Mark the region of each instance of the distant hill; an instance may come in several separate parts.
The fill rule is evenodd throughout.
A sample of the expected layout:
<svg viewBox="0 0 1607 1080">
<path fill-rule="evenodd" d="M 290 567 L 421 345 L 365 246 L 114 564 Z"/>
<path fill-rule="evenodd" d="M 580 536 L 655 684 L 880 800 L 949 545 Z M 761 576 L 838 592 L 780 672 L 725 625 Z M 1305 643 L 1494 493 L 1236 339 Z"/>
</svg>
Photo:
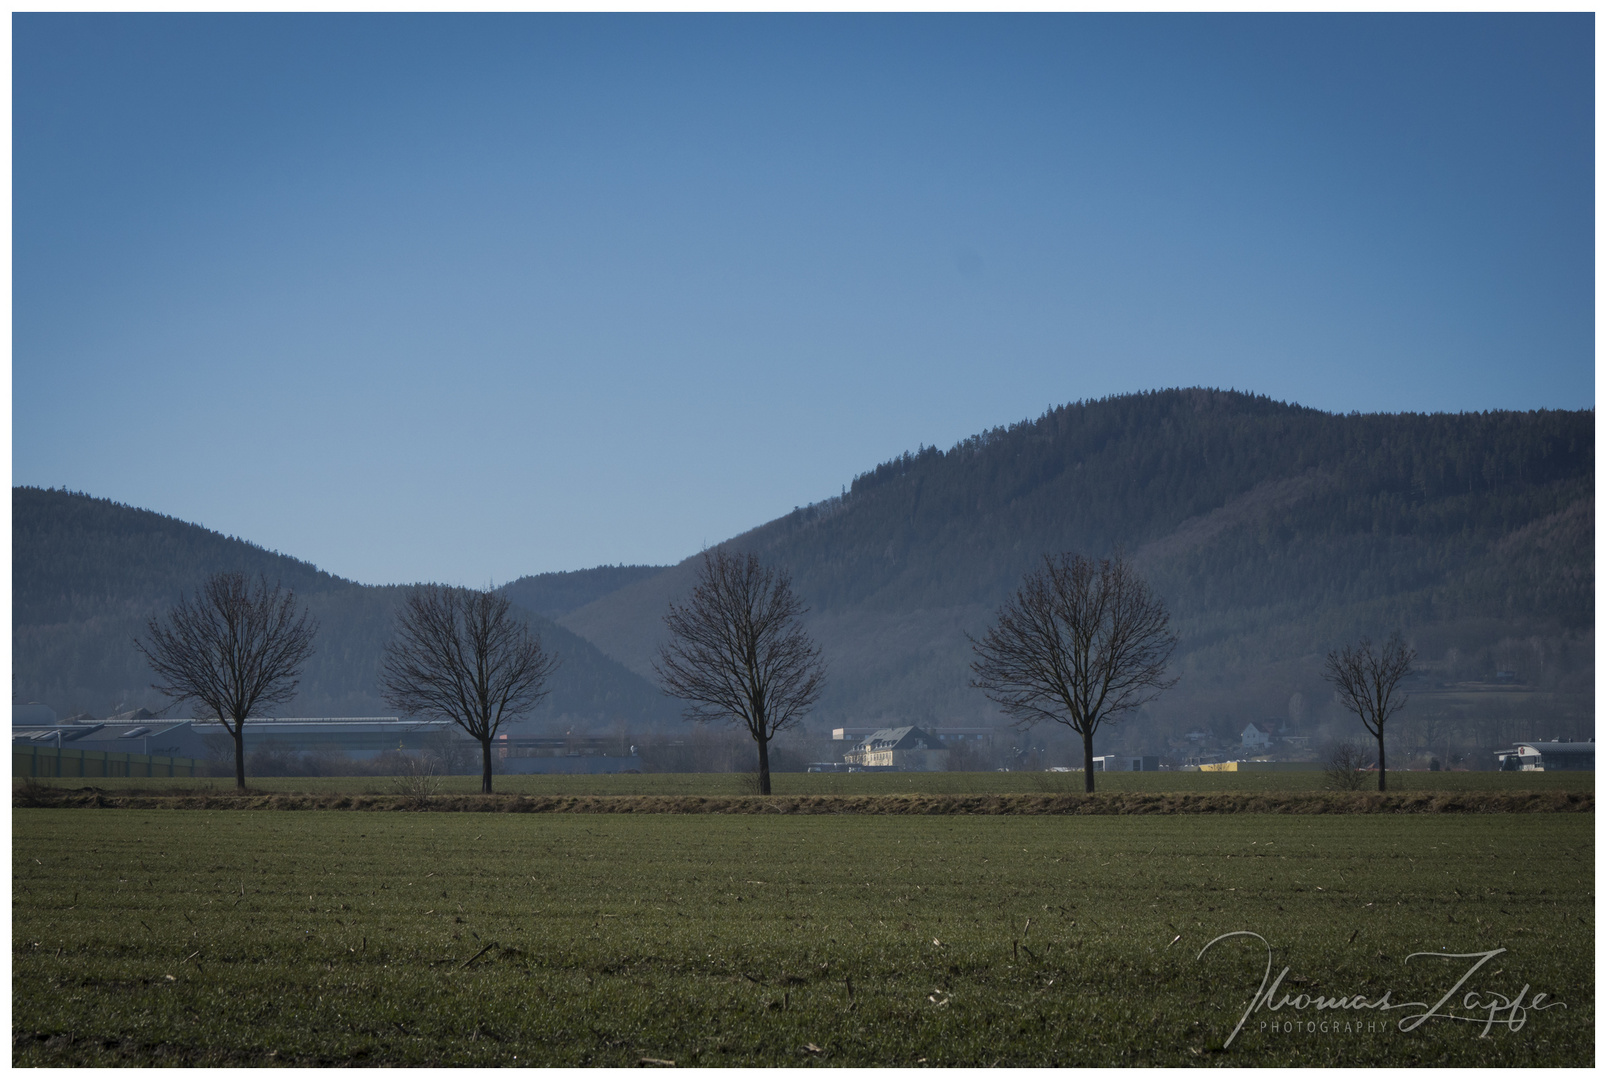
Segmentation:
<svg viewBox="0 0 1607 1080">
<path fill-rule="evenodd" d="M 587 570 L 548 573 L 522 577 L 502 587 L 500 591 L 516 604 L 551 619 L 577 609 L 621 588 L 663 572 L 667 566 L 601 566 Z"/>
<path fill-rule="evenodd" d="M 165 610 L 213 572 L 230 568 L 263 575 L 295 591 L 321 623 L 315 653 L 303 674 L 298 697 L 281 710 L 286 715 L 381 715 L 390 713 L 378 691 L 379 659 L 405 588 L 363 586 L 328 574 L 307 563 L 170 517 L 79 494 L 25 487 L 13 488 L 13 700 L 44 702 L 63 716 L 87 711 L 96 716 L 137 707 L 161 708 L 166 701 L 149 689 L 152 674 L 131 643 L 150 617 Z M 538 721 L 567 720 L 590 727 L 624 721 L 638 727 L 674 718 L 678 710 L 657 689 L 572 633 L 536 613 L 526 613 L 548 650 L 561 659 L 550 695 L 533 717 Z"/>
<path fill-rule="evenodd" d="M 858 476 L 847 495 L 796 511 L 725 543 L 788 569 L 831 666 L 830 685 L 816 713 L 820 724 L 895 718 L 911 722 L 988 722 L 998 714 L 969 683 L 967 634 L 985 630 L 998 606 L 1046 551 L 1128 552 L 1169 604 L 1182 640 L 1175 662 L 1182 681 L 1149 714 L 1166 731 L 1200 724 L 1234 731 L 1248 721 L 1323 708 L 1332 696 L 1317 676 L 1326 650 L 1364 634 L 1408 633 L 1431 679 L 1477 681 L 1503 667 L 1550 695 L 1547 706 L 1588 722 L 1592 700 L 1594 416 L 1587 412 L 1336 415 L 1240 393 L 1190 388 L 1123 396 L 1056 407 L 1036 420 L 986 432 L 944 451 L 927 447 Z M 559 621 L 641 674 L 662 638 L 663 608 L 688 592 L 699 562 L 695 557 L 559 616 Z"/>
</svg>

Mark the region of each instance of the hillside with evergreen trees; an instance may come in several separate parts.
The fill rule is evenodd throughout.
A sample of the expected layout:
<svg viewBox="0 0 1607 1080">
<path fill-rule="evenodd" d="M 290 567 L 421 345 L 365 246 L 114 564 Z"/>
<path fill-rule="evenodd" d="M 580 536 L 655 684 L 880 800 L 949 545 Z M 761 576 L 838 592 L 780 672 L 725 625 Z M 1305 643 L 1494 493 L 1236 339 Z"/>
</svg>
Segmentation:
<svg viewBox="0 0 1607 1080">
<path fill-rule="evenodd" d="M 945 451 L 925 447 L 860 475 L 846 494 L 794 512 L 726 543 L 789 569 L 831 666 L 831 684 L 817 711 L 823 722 L 986 722 L 997 714 L 969 683 L 967 633 L 980 634 L 1000 604 L 1045 552 L 1128 553 L 1168 603 L 1179 635 L 1178 686 L 1149 711 L 1149 723 L 1166 730 L 1284 716 L 1330 699 L 1318 675 L 1325 651 L 1362 635 L 1402 630 L 1418 646 L 1427 685 L 1490 679 L 1498 667 L 1551 694 L 1547 708 L 1589 719 L 1593 621 L 1593 412 L 1336 415 L 1240 393 L 1190 388 L 1067 404 L 1031 421 L 982 433 Z M 661 636 L 664 605 L 688 591 L 699 561 L 694 558 L 559 617 L 560 621 L 636 671 L 644 673 Z"/>
<path fill-rule="evenodd" d="M 390 714 L 378 691 L 380 658 L 405 588 L 364 586 L 330 575 L 305 562 L 170 517 L 79 494 L 25 487 L 13 489 L 13 699 L 46 703 L 63 716 L 84 712 L 100 717 L 136 707 L 161 708 L 166 700 L 149 689 L 151 673 L 132 642 L 153 615 L 158 615 L 216 571 L 228 569 L 260 574 L 293 590 L 320 622 L 315 654 L 304 671 L 298 697 L 280 710 L 283 715 L 357 716 Z M 590 727 L 620 721 L 639 727 L 674 718 L 677 710 L 656 688 L 541 614 L 525 612 L 548 650 L 561 660 L 549 696 L 532 719 Z"/>
<path fill-rule="evenodd" d="M 551 619 L 577 609 L 623 587 L 659 574 L 669 568 L 661 566 L 605 566 L 585 570 L 564 572 L 552 572 L 522 577 L 501 587 L 500 591 L 514 603 Z"/>
</svg>

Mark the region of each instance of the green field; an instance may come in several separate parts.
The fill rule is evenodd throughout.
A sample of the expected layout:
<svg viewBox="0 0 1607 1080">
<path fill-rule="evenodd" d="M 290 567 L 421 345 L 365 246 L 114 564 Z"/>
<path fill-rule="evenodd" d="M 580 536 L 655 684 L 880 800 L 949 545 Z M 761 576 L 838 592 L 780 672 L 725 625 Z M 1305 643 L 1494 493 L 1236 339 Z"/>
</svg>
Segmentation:
<svg viewBox="0 0 1607 1080">
<path fill-rule="evenodd" d="M 645 1057 L 692 1065 L 1594 1065 L 1593 814 L 1067 817 L 654 816 L 40 810 L 13 810 L 14 1065 L 633 1065 Z M 1257 1013 L 1223 1052 L 1268 963 L 1260 943 L 1237 938 L 1197 957 L 1214 936 L 1243 929 L 1263 935 L 1290 970 L 1282 992 L 1435 1002 L 1472 963 L 1408 954 L 1506 949 L 1457 992 L 1547 994 L 1567 1006 L 1527 1012 L 1521 1029 L 1434 1018 L 1408 1034 L 1395 1027 L 1412 1010 Z M 1355 1024 L 1362 1030 L 1271 1033 L 1272 1020 Z"/>
<path fill-rule="evenodd" d="M 938 772 L 930 773 L 773 773 L 773 792 L 778 795 L 999 794 L 1083 791 L 1082 773 L 1010 772 Z M 496 775 L 493 786 L 498 793 L 537 795 L 735 795 L 751 793 L 751 777 L 734 773 L 692 774 Z M 1324 774 L 1315 771 L 1282 773 L 1212 773 L 1190 772 L 1102 773 L 1095 778 L 1098 792 L 1292 792 L 1321 790 Z M 1403 772 L 1387 774 L 1391 791 L 1594 791 L 1594 772 Z M 387 777 L 247 777 L 251 790 L 278 793 L 384 794 L 399 791 L 400 780 Z M 41 779 L 41 783 L 69 789 L 95 787 L 105 791 L 234 791 L 233 778 L 77 778 Z M 477 775 L 441 777 L 437 782 L 440 793 L 477 793 L 481 786 Z"/>
</svg>

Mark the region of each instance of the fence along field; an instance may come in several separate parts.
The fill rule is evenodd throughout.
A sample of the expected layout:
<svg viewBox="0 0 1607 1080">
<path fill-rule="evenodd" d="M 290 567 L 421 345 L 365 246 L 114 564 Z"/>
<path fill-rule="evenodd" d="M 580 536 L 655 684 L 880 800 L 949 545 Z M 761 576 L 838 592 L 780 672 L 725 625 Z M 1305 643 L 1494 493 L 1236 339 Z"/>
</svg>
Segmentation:
<svg viewBox="0 0 1607 1080">
<path fill-rule="evenodd" d="M 686 1065 L 1593 1065 L 1593 814 L 1072 817 L 791 817 L 13 810 L 13 1058 L 16 1065 L 634 1065 L 646 1058 Z M 1402 1013 L 1353 1012 L 1363 1031 L 1272 1034 L 1263 1009 L 1223 1051 L 1268 962 L 1258 943 L 1238 938 L 1198 955 L 1212 937 L 1238 929 L 1261 933 L 1291 969 L 1282 992 L 1434 1001 L 1460 977 L 1464 963 L 1407 955 L 1507 949 L 1462 988 L 1514 996 L 1524 984 L 1558 1002 L 1514 1028 L 1434 1018 L 1408 1034 L 1394 1029 Z"/>
</svg>

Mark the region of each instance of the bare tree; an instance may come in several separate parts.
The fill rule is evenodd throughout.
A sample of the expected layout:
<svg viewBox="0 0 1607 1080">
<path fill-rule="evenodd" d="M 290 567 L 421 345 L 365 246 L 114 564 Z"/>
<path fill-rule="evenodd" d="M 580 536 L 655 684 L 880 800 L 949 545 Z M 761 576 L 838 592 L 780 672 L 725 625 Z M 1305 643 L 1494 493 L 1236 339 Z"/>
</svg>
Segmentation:
<svg viewBox="0 0 1607 1080">
<path fill-rule="evenodd" d="M 470 772 L 472 751 L 470 743 L 451 734 L 449 729 L 442 729 L 431 733 L 424 740 L 425 756 L 435 762 L 437 771 L 443 775 L 464 775 Z"/>
<path fill-rule="evenodd" d="M 254 586 L 243 572 L 220 572 L 208 578 L 194 598 L 183 597 L 165 618 L 149 620 L 146 639 L 134 642 L 161 681 L 151 685 L 177 703 L 196 700 L 217 716 L 233 740 L 237 788 L 245 788 L 244 723 L 256 708 L 289 701 L 296 692 L 300 670 L 312 653 L 317 623 L 295 604 L 294 594 L 259 577 Z"/>
<path fill-rule="evenodd" d="M 1044 558 L 1044 566 L 1028 574 L 1018 592 L 999 609 L 996 625 L 980 640 L 970 639 L 978 658 L 971 666 L 975 676 L 971 683 L 1026 728 L 1046 719 L 1066 725 L 1083 737 L 1086 792 L 1094 792 L 1093 739 L 1101 725 L 1150 701 L 1177 681 L 1165 677 L 1165 668 L 1178 639 L 1170 631 L 1167 609 L 1121 555 L 1096 562 L 1070 552 Z"/>
<path fill-rule="evenodd" d="M 776 733 L 800 719 L 820 697 L 826 672 L 818 650 L 797 622 L 806 610 L 793 595 L 789 574 L 763 567 L 754 555 L 736 556 L 719 551 L 704 555 L 704 564 L 689 601 L 683 606 L 672 603 L 664 619 L 672 638 L 661 650 L 653 666 L 666 693 L 690 702 L 684 717 L 699 722 L 726 720 L 744 725 L 758 747 L 758 788 L 761 795 L 771 794 L 769 743 Z"/>
<path fill-rule="evenodd" d="M 544 652 L 539 638 L 513 611 L 507 598 L 498 593 L 427 584 L 412 589 L 397 617 L 396 631 L 385 652 L 381 682 L 385 700 L 403 713 L 451 720 L 482 745 L 482 793 L 492 793 L 492 741 L 505 723 L 534 706 L 548 693 L 546 683 L 557 663 Z"/>
<path fill-rule="evenodd" d="M 1386 791 L 1386 777 L 1384 737 L 1386 723 L 1407 701 L 1407 694 L 1396 695 L 1399 683 L 1411 674 L 1416 653 L 1402 642 L 1399 633 L 1394 633 L 1380 651 L 1376 652 L 1370 639 L 1365 637 L 1355 646 L 1346 646 L 1327 655 L 1323 678 L 1334 686 L 1342 705 L 1359 717 L 1378 743 L 1378 791 Z"/>
<path fill-rule="evenodd" d="M 1365 781 L 1366 752 L 1362 746 L 1346 741 L 1335 741 L 1325 748 L 1324 787 L 1333 790 L 1351 791 L 1360 789 Z"/>
</svg>

